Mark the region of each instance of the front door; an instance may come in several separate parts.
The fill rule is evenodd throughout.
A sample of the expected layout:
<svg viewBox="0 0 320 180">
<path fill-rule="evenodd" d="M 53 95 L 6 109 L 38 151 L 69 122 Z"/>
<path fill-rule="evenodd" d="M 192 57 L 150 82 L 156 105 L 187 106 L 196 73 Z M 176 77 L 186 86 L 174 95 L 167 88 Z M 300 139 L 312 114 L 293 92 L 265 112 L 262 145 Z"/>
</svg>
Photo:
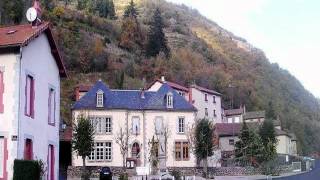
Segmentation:
<svg viewBox="0 0 320 180">
<path fill-rule="evenodd" d="M 136 159 L 136 166 L 140 166 L 140 147 L 138 143 L 134 143 L 132 147 L 132 151 L 131 152 L 132 158 Z"/>
</svg>

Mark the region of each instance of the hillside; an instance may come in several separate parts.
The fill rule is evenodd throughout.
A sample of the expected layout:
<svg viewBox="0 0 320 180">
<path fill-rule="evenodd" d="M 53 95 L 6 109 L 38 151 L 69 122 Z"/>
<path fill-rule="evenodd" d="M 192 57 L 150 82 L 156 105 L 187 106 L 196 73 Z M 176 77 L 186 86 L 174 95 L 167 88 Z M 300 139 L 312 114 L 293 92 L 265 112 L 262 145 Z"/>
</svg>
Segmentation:
<svg viewBox="0 0 320 180">
<path fill-rule="evenodd" d="M 198 12 L 185 6 L 177 5 L 160 0 L 135 0 L 139 11 L 138 20 L 142 35 L 140 44 L 134 44 L 129 48 L 121 47 L 121 35 L 123 28 L 122 15 L 130 0 L 114 0 L 116 12 L 118 18 L 114 19 L 99 18 L 96 12 L 91 12 L 87 10 L 77 11 L 75 0 L 66 6 L 63 2 L 57 2 L 54 8 L 44 11 L 43 18 L 54 23 L 54 31 L 66 65 L 69 73 L 69 78 L 62 81 L 62 102 L 61 106 L 63 118 L 66 122 L 71 122 L 70 108 L 73 102 L 73 88 L 80 83 L 90 84 L 101 78 L 112 88 L 141 88 L 146 84 L 142 79 L 146 79 L 147 83 L 164 74 L 167 79 L 186 85 L 193 82 L 205 87 L 214 89 L 222 93 L 225 107 L 230 108 L 232 96 L 235 108 L 244 103 L 248 110 L 258 110 L 265 109 L 269 118 L 279 118 L 283 126 L 297 134 L 299 151 L 305 154 L 315 151 L 320 151 L 319 113 L 320 109 L 318 100 L 302 86 L 300 82 L 286 70 L 282 69 L 276 64 L 271 64 L 262 51 L 254 47 L 241 38 L 236 36 L 204 17 Z M 167 59 L 162 55 L 154 58 L 145 57 L 145 46 L 151 17 L 156 7 L 160 7 L 165 26 L 165 32 L 171 52 L 171 57 Z M 235 88 L 229 88 L 231 84 Z"/>
</svg>

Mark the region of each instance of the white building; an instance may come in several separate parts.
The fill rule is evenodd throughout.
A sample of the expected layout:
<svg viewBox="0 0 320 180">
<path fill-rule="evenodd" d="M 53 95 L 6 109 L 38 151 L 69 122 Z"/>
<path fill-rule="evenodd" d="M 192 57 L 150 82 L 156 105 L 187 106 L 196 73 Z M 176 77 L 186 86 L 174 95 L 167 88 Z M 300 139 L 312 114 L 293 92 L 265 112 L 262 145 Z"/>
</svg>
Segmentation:
<svg viewBox="0 0 320 180">
<path fill-rule="evenodd" d="M 66 73 L 51 32 L 49 23 L 44 22 L 40 25 L 32 28 L 31 25 L 20 25 L 0 28 L 0 165 L 0 179 L 8 180 L 13 178 L 13 163 L 15 159 L 25 159 L 42 160 L 47 168 L 47 179 L 58 179 L 59 155 L 59 122 L 60 116 L 59 112 L 60 108 L 60 77 L 65 77 Z"/>
<path fill-rule="evenodd" d="M 195 167 L 196 163 L 195 156 L 191 153 L 187 136 L 187 130 L 195 121 L 196 109 L 167 84 L 165 83 L 156 91 L 124 90 L 117 90 L 109 89 L 103 82 L 98 81 L 92 88 L 77 101 L 73 107 L 73 115 L 75 120 L 80 114 L 88 117 L 95 128 L 95 138 L 94 136 L 95 146 L 90 157 L 86 159 L 87 166 L 101 166 L 122 167 L 123 163 L 123 159 L 120 151 L 120 147 L 115 138 L 122 128 L 122 130 L 129 133 L 129 147 L 127 159 L 136 161 L 136 166 L 147 167 L 149 163 L 150 142 L 154 136 L 159 143 L 158 155 L 165 150 L 166 158 L 165 167 Z M 159 141 L 161 138 L 160 132 L 167 129 L 169 134 L 165 148 Z M 82 159 L 74 153 L 72 159 L 72 166 L 82 166 Z"/>
<path fill-rule="evenodd" d="M 188 88 L 173 82 L 167 81 L 166 81 L 163 76 L 161 79 L 158 79 L 151 83 L 152 84 L 148 87 L 148 91 L 156 91 L 160 88 L 163 83 L 165 83 L 175 90 L 188 101 L 197 108 L 198 112 L 197 113 L 197 119 L 201 119 L 205 118 L 210 120 L 214 123 L 221 123 L 223 118 L 222 101 L 221 94 L 213 90 L 208 89 L 197 85 L 192 85 Z"/>
</svg>

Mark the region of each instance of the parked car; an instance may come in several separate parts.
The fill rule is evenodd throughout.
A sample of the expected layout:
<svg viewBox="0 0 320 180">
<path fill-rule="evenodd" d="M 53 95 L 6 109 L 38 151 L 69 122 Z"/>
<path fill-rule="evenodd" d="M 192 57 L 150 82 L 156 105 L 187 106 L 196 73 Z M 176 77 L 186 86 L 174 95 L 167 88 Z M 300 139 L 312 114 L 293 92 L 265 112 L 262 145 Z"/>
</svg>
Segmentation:
<svg viewBox="0 0 320 180">
<path fill-rule="evenodd" d="M 112 180 L 113 173 L 112 172 L 110 168 L 111 167 L 102 167 L 100 171 L 100 180 Z"/>
</svg>

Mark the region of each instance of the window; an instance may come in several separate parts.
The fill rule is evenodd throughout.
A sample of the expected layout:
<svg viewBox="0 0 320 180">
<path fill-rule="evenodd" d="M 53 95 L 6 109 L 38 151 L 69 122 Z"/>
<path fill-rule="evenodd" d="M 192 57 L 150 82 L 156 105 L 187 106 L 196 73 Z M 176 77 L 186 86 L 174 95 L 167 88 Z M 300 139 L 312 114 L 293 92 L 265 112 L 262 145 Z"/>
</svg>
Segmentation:
<svg viewBox="0 0 320 180">
<path fill-rule="evenodd" d="M 240 117 L 235 117 L 234 123 L 240 123 Z"/>
<path fill-rule="evenodd" d="M 140 121 L 139 117 L 132 117 L 132 133 L 136 135 L 138 135 L 140 132 Z"/>
<path fill-rule="evenodd" d="M 111 117 L 106 117 L 92 116 L 94 117 L 89 117 L 91 124 L 94 128 L 95 130 L 95 134 L 101 134 L 112 133 L 112 121 Z"/>
<path fill-rule="evenodd" d="M 34 118 L 34 99 L 35 95 L 34 88 L 34 79 L 31 75 L 27 75 L 26 79 L 25 96 L 25 115 L 30 117 Z"/>
<path fill-rule="evenodd" d="M 53 145 L 49 145 L 48 150 L 48 172 L 47 176 L 48 175 L 47 179 L 50 180 L 54 180 L 54 162 L 55 160 L 54 147 Z"/>
<path fill-rule="evenodd" d="M 185 161 L 189 160 L 189 146 L 188 142 L 175 142 L 175 157 L 176 161 L 181 161 L 181 160 Z"/>
<path fill-rule="evenodd" d="M 178 120 L 178 133 L 184 133 L 185 129 L 184 130 L 185 126 L 185 118 L 183 117 L 179 117 Z"/>
<path fill-rule="evenodd" d="M 173 108 L 173 94 L 172 93 L 168 93 L 167 96 L 167 108 Z"/>
<path fill-rule="evenodd" d="M 205 94 L 205 100 L 207 103 L 208 99 L 208 94 Z"/>
<path fill-rule="evenodd" d="M 185 96 L 185 93 L 184 92 L 180 92 L 179 90 L 178 94 L 183 97 Z"/>
<path fill-rule="evenodd" d="M 228 119 L 228 123 L 233 123 L 233 118 L 231 117 L 229 118 Z"/>
<path fill-rule="evenodd" d="M 216 110 L 213 111 L 214 117 L 217 117 Z"/>
<path fill-rule="evenodd" d="M 93 150 L 89 156 L 88 159 L 92 161 L 111 161 L 112 159 L 112 143 L 110 142 L 95 142 L 94 145 Z"/>
<path fill-rule="evenodd" d="M 32 160 L 33 158 L 33 144 L 31 139 L 26 139 L 25 142 L 24 157 L 25 160 Z"/>
<path fill-rule="evenodd" d="M 216 98 L 217 97 L 213 96 L 213 103 L 216 103 Z"/>
<path fill-rule="evenodd" d="M 4 72 L 0 70 L 0 113 L 3 113 L 4 111 L 4 102 L 3 98 L 4 90 Z"/>
<path fill-rule="evenodd" d="M 155 130 L 157 135 L 159 135 L 161 133 L 163 121 L 162 117 L 156 117 L 155 122 Z"/>
<path fill-rule="evenodd" d="M 104 107 L 104 94 L 102 90 L 99 90 L 96 95 L 96 107 Z"/>
<path fill-rule="evenodd" d="M 234 145 L 234 139 L 229 139 L 229 145 Z"/>
<path fill-rule="evenodd" d="M 208 117 L 208 108 L 205 108 L 205 116 Z"/>
<path fill-rule="evenodd" d="M 53 125 L 55 125 L 55 112 L 56 108 L 55 95 L 55 90 L 52 88 L 49 89 L 48 105 L 48 124 Z"/>
</svg>

